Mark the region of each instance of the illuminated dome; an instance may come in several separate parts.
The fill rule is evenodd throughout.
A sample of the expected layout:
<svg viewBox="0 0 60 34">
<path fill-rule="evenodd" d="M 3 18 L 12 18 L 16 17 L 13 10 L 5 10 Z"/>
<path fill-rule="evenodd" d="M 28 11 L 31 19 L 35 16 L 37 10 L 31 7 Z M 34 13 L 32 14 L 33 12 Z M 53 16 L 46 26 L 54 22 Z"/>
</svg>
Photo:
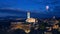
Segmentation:
<svg viewBox="0 0 60 34">
<path fill-rule="evenodd" d="M 27 22 L 32 23 L 38 22 L 38 20 L 34 18 L 29 18 L 25 21 Z"/>
</svg>

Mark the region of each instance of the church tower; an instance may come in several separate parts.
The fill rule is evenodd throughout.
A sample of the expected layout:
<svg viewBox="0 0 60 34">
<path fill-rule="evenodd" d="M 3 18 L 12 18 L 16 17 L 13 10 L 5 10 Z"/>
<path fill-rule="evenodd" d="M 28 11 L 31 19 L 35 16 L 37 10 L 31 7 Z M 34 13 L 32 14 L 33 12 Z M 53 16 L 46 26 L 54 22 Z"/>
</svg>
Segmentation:
<svg viewBox="0 0 60 34">
<path fill-rule="evenodd" d="M 27 12 L 27 18 L 30 18 L 30 12 Z"/>
</svg>

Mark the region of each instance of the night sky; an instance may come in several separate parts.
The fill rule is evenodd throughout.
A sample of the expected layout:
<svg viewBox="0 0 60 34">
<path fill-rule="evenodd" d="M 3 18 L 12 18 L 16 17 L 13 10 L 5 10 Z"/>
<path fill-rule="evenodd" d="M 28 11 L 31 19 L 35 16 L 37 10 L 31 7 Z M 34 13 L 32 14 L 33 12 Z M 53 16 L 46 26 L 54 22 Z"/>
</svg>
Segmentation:
<svg viewBox="0 0 60 34">
<path fill-rule="evenodd" d="M 44 14 L 51 14 L 52 15 L 53 14 L 59 16 L 60 16 L 60 0 L 0 0 L 0 9 L 12 9 L 16 10 L 16 9 L 20 10 L 24 10 L 24 12 L 28 10 L 32 12 L 34 12 Z M 50 7 L 48 8 L 50 9 L 46 10 L 46 6 Z M 1 12 L 0 15 L 2 15 Z M 6 14 L 5 12 L 4 14 Z"/>
</svg>

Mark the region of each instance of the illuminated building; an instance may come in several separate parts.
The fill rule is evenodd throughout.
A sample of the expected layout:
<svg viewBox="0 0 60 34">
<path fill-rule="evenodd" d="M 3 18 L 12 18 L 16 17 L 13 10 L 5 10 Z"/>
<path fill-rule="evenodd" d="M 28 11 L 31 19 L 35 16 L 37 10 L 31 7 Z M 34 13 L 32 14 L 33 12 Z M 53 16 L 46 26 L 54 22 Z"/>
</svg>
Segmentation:
<svg viewBox="0 0 60 34">
<path fill-rule="evenodd" d="M 11 30 L 21 29 L 25 31 L 27 33 L 29 33 L 32 26 L 38 22 L 38 20 L 34 18 L 30 18 L 30 12 L 27 12 L 27 19 L 25 20 L 26 22 L 11 22 Z M 37 26 L 33 29 L 38 29 L 38 25 L 35 25 Z M 19 20 L 21 19 L 17 19 L 15 20 Z M 26 24 L 27 23 L 31 23 L 30 24 Z M 34 24 L 31 25 L 32 22 Z M 26 23 L 24 24 L 22 23 Z"/>
<path fill-rule="evenodd" d="M 30 12 L 27 12 L 27 17 L 26 22 L 30 23 L 34 23 L 38 22 L 38 20 L 34 18 L 30 18 Z"/>
<path fill-rule="evenodd" d="M 29 33 L 30 31 L 31 26 L 30 28 L 31 25 L 29 24 L 22 24 L 22 22 L 19 22 L 15 23 L 17 22 L 13 22 L 11 23 L 11 27 L 10 31 L 20 29 L 24 30 L 26 33 Z"/>
<path fill-rule="evenodd" d="M 58 29 L 59 27 L 59 25 L 53 25 L 53 29 Z"/>
<path fill-rule="evenodd" d="M 25 21 L 27 22 L 32 23 L 38 22 L 38 20 L 33 18 L 29 18 Z"/>
</svg>

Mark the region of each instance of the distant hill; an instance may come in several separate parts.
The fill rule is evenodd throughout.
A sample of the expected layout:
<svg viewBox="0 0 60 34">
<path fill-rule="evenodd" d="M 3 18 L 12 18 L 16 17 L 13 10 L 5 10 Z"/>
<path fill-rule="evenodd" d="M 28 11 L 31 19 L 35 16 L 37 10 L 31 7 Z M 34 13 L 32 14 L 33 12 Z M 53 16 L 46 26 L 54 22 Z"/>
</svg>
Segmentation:
<svg viewBox="0 0 60 34">
<path fill-rule="evenodd" d="M 26 18 L 27 16 L 27 11 L 17 10 L 5 9 L 0 9 L 0 17 L 6 17 L 4 18 L 13 17 L 11 18 L 15 17 Z M 45 13 L 41 13 L 31 12 L 31 17 L 36 18 L 51 18 L 55 15 L 57 18 L 60 17 L 59 14 L 54 15 L 56 14 L 47 13 L 43 14 Z"/>
</svg>

